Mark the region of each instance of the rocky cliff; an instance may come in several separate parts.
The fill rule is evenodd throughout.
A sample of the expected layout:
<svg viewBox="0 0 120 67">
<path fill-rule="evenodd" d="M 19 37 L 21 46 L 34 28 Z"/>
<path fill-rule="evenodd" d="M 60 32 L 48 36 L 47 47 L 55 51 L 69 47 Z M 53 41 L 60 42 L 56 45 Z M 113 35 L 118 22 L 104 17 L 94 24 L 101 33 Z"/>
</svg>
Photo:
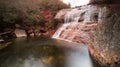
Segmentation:
<svg viewBox="0 0 120 67">
<path fill-rule="evenodd" d="M 97 60 L 102 64 L 104 65 L 102 66 L 114 67 L 118 67 L 120 64 L 120 50 L 119 52 L 120 46 L 120 39 L 119 34 L 120 36 L 120 30 L 119 32 L 120 28 L 119 26 L 120 24 L 120 5 L 116 4 L 110 4 L 108 5 L 104 5 L 100 8 L 102 8 L 99 13 L 100 13 L 99 19 L 98 22 L 98 26 L 96 27 L 96 31 L 94 31 L 94 35 L 93 33 L 91 39 L 91 44 L 89 45 L 89 49 L 93 57 Z"/>
<path fill-rule="evenodd" d="M 119 38 L 120 32 L 120 8 L 119 10 L 120 6 L 119 4 L 120 2 L 119 0 L 91 0 L 89 5 L 83 6 L 82 6 L 77 10 L 81 10 L 81 11 L 77 12 L 77 16 L 76 14 L 71 14 L 72 18 L 78 18 L 78 16 L 80 16 L 79 19 L 77 19 L 78 22 L 71 23 L 67 23 L 63 29 L 58 29 L 62 31 L 60 33 L 59 31 L 59 36 L 56 38 L 58 38 L 80 43 L 88 44 L 89 50 L 92 57 L 103 67 L 119 67 L 120 65 L 120 36 Z M 66 21 L 72 22 L 76 19 L 70 19 Z M 76 13 L 75 11 L 72 12 Z M 85 11 L 82 10 L 84 10 L 85 8 Z M 78 13 L 81 12 L 83 13 Z M 81 19 L 82 16 L 82 21 Z"/>
<path fill-rule="evenodd" d="M 62 20 L 63 18 L 65 23 L 56 31 L 56 32 L 53 36 L 53 38 L 61 39 L 63 40 L 75 42 L 84 44 L 88 44 L 90 40 L 90 36 L 95 29 L 96 26 L 98 22 L 98 18 L 99 10 L 100 10 L 99 6 L 95 5 L 86 5 L 78 8 L 70 9 L 69 8 L 69 12 L 67 8 L 65 11 L 65 9 L 58 12 L 55 18 L 57 19 L 61 19 L 62 16 Z"/>
</svg>

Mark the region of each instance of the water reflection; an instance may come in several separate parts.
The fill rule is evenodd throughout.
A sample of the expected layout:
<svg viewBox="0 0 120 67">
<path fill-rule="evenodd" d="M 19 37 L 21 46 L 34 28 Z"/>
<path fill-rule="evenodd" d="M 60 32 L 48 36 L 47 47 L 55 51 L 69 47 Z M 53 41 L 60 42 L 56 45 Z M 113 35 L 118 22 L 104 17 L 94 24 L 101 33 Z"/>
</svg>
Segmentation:
<svg viewBox="0 0 120 67">
<path fill-rule="evenodd" d="M 70 52 L 72 51 L 69 51 L 65 54 L 69 56 L 65 57 L 67 58 L 67 66 L 65 67 L 93 67 L 91 61 L 91 60 L 88 53 L 87 48 L 86 46 L 82 45 L 81 47 L 77 47 L 79 48 L 75 50 L 77 51 Z"/>
<path fill-rule="evenodd" d="M 62 41 L 46 38 L 33 38 L 29 39 L 19 39 L 13 40 L 13 43 L 7 47 L 1 50 L 0 51 L 0 67 L 94 67 L 89 56 L 89 55 L 88 51 L 87 46 L 74 43 L 70 43 L 68 42 Z"/>
</svg>

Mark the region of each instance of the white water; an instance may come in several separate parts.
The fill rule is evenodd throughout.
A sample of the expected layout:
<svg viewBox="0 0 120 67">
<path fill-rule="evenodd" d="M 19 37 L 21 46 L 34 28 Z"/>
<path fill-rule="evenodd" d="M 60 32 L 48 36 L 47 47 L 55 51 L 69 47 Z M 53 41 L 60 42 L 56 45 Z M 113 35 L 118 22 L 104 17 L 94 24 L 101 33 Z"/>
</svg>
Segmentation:
<svg viewBox="0 0 120 67">
<path fill-rule="evenodd" d="M 73 9 L 65 15 L 64 23 L 65 21 L 65 23 L 74 22 L 78 22 L 80 17 L 80 13 L 82 13 L 76 8 L 77 9 Z"/>
<path fill-rule="evenodd" d="M 89 23 L 90 22 L 94 22 L 95 21 L 95 17 L 93 17 L 97 14 L 98 16 L 99 8 L 96 6 L 95 6 L 90 5 L 84 8 L 87 8 L 86 11 L 84 18 L 85 18 L 84 21 L 85 22 Z"/>
<path fill-rule="evenodd" d="M 62 25 L 54 34 L 52 38 L 59 38 L 59 36 L 64 29 L 66 29 L 67 26 L 71 24 L 68 23 L 66 23 Z"/>
<path fill-rule="evenodd" d="M 68 38 L 69 31 L 70 31 L 75 28 L 75 25 L 76 27 L 77 23 L 70 22 L 72 23 L 65 23 L 56 31 L 52 37 L 53 38 L 62 40 L 70 42 L 72 42 L 72 39 L 74 38 L 74 34 L 77 32 L 73 32 L 73 35 L 69 37 Z M 67 38 L 69 39 L 66 39 Z"/>
<path fill-rule="evenodd" d="M 71 42 L 75 37 L 76 35 L 80 35 L 81 30 L 85 24 L 90 22 L 94 22 L 94 16 L 93 18 L 94 14 L 97 14 L 99 10 L 98 9 L 96 6 L 90 6 L 92 5 L 87 6 L 89 5 L 78 8 L 75 8 L 73 9 L 65 15 L 64 22 L 65 22 L 55 33 L 52 38 L 60 39 L 63 40 Z M 83 19 L 82 22 L 79 22 L 80 19 Z M 82 23 L 82 25 L 79 25 L 79 23 Z"/>
</svg>

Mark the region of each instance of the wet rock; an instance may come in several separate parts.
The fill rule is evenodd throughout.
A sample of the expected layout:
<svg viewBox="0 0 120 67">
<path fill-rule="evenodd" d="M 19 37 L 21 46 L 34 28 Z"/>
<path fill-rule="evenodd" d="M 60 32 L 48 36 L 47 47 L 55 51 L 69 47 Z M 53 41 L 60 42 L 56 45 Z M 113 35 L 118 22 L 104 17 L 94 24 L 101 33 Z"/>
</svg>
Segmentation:
<svg viewBox="0 0 120 67">
<path fill-rule="evenodd" d="M 31 37 L 34 37 L 35 35 L 36 34 L 32 33 L 28 35 Z"/>
<path fill-rule="evenodd" d="M 16 29 L 17 28 L 21 28 L 22 27 L 18 24 L 15 24 Z"/>
<path fill-rule="evenodd" d="M 38 32 L 34 34 L 36 35 L 34 36 L 38 36 L 38 37 L 42 35 L 43 34 Z"/>
<path fill-rule="evenodd" d="M 55 30 L 50 30 L 52 31 L 48 31 L 44 33 L 42 33 L 42 35 L 50 37 L 51 36 L 55 33 Z"/>
<path fill-rule="evenodd" d="M 35 32 L 33 31 L 35 30 L 31 29 L 26 32 L 29 34 Z"/>
<path fill-rule="evenodd" d="M 59 11 L 55 17 L 55 19 L 64 19 L 65 14 L 73 9 L 63 9 Z"/>
<path fill-rule="evenodd" d="M 27 37 L 26 31 L 22 29 L 15 29 L 14 34 L 15 32 L 16 37 Z"/>
<path fill-rule="evenodd" d="M 4 42 L 4 40 L 2 39 L 0 39 L 0 42 Z"/>
<path fill-rule="evenodd" d="M 90 40 L 90 38 L 89 40 L 90 36 L 93 32 L 91 31 L 94 31 L 96 26 L 97 26 L 97 23 L 93 23 L 89 24 L 82 22 L 78 23 L 67 23 L 67 25 L 63 25 L 61 28 L 65 28 L 60 30 L 59 28 L 59 31 L 56 31 L 59 33 L 60 31 L 60 33 L 56 38 L 65 40 L 75 42 L 84 44 L 88 44 Z M 64 27 L 65 26 L 67 27 Z"/>
</svg>

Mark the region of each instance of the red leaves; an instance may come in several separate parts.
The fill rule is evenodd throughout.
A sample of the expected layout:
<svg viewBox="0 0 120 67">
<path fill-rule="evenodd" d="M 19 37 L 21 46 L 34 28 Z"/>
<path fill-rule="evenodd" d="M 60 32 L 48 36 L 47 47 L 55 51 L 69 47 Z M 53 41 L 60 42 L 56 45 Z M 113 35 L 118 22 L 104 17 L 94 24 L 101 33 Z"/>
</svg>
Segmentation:
<svg viewBox="0 0 120 67">
<path fill-rule="evenodd" d="M 51 14 L 50 10 L 43 10 L 45 11 L 41 11 L 41 12 L 43 15 L 46 21 L 52 20 L 53 18 L 52 14 Z"/>
</svg>

